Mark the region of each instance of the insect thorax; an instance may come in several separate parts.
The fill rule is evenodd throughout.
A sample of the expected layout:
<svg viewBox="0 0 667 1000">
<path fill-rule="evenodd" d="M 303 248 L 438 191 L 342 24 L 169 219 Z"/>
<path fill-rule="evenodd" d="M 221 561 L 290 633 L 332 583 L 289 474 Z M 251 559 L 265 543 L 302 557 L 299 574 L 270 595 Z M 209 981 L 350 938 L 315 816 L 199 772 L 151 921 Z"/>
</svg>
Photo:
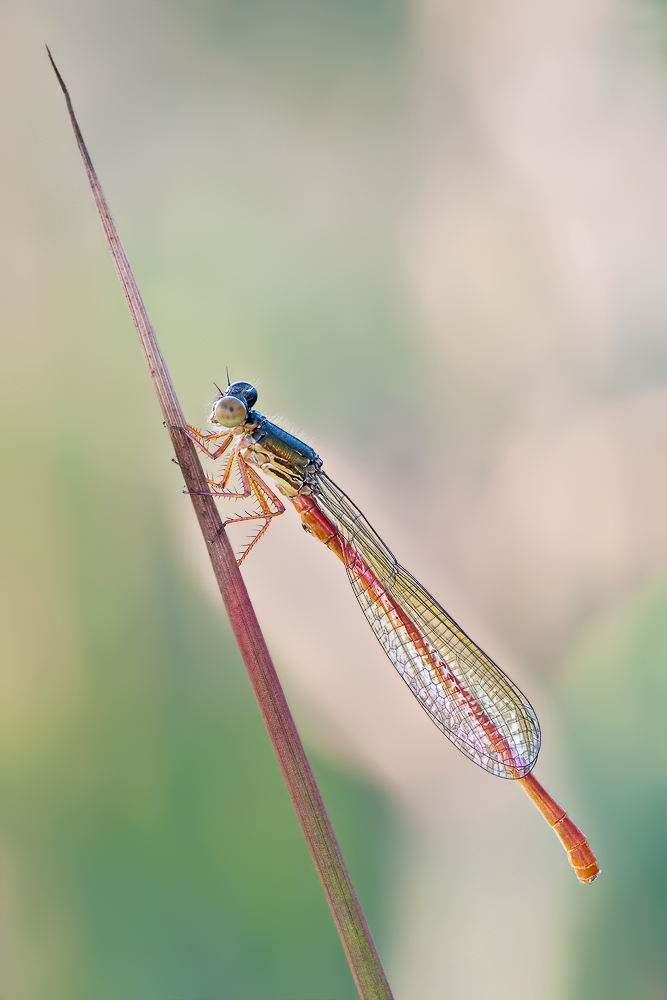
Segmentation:
<svg viewBox="0 0 667 1000">
<path fill-rule="evenodd" d="M 255 411 L 250 411 L 244 428 L 245 432 L 242 446 L 245 450 L 245 457 L 277 482 L 282 492 L 289 497 L 308 494 L 315 488 L 317 475 L 322 465 L 322 461 L 312 448 L 271 422 L 265 417 Z"/>
</svg>

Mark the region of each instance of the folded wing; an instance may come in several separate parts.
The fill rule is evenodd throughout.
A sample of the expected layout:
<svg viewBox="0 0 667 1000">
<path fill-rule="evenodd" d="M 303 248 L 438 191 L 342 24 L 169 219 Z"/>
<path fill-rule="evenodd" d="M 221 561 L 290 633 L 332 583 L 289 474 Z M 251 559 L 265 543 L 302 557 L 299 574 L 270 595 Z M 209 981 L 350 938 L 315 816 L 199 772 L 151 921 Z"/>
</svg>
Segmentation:
<svg viewBox="0 0 667 1000">
<path fill-rule="evenodd" d="M 450 617 L 431 595 L 402 567 L 350 499 L 325 474 L 320 474 L 314 500 L 334 524 L 346 543 L 344 560 L 350 582 L 365 616 L 384 650 L 416 698 L 438 727 L 463 753 L 480 766 L 500 777 L 521 778 L 529 773 L 536 761 L 540 743 L 539 723 L 531 706 L 520 690 Z"/>
</svg>

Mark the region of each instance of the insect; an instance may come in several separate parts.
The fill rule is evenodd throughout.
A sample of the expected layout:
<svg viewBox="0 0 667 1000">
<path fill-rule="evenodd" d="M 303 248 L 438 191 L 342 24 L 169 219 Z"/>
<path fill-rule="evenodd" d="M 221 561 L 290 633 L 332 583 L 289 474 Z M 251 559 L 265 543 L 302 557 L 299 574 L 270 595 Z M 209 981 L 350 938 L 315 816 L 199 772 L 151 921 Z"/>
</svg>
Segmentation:
<svg viewBox="0 0 667 1000">
<path fill-rule="evenodd" d="M 206 435 L 189 426 L 184 430 L 202 452 L 215 461 L 228 453 L 220 480 L 208 479 L 211 495 L 223 498 L 254 498 L 257 511 L 225 521 L 257 521 L 260 528 L 239 559 L 239 565 L 265 533 L 272 519 L 285 511 L 285 504 L 265 479 L 275 481 L 277 491 L 295 507 L 306 531 L 324 544 L 341 559 L 360 607 L 389 659 L 436 726 L 471 760 L 498 777 L 517 779 L 561 840 L 580 882 L 593 882 L 600 870 L 584 835 L 532 775 L 540 745 L 539 722 L 529 702 L 518 688 L 396 559 L 349 497 L 327 477 L 316 451 L 254 410 L 258 391 L 249 382 L 235 381 L 213 403 L 209 421 L 214 430 Z M 227 487 L 236 464 L 243 491 L 234 493 Z"/>
</svg>

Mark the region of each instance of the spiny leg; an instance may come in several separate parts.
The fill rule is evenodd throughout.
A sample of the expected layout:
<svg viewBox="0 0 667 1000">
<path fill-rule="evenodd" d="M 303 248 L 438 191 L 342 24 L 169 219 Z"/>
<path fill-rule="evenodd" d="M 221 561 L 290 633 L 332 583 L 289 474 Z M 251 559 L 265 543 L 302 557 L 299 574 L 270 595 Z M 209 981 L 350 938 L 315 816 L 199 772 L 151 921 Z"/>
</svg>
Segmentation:
<svg viewBox="0 0 667 1000">
<path fill-rule="evenodd" d="M 246 484 L 258 503 L 262 512 L 254 515 L 247 514 L 241 517 L 231 518 L 225 523 L 255 520 L 264 520 L 264 524 L 255 536 L 246 547 L 237 561 L 239 566 L 266 531 L 273 517 L 278 516 L 285 512 L 285 507 L 279 498 L 246 462 L 240 452 L 237 456 L 237 461 L 242 480 Z M 275 509 L 271 510 L 271 504 Z"/>
<path fill-rule="evenodd" d="M 257 474 L 248 466 L 247 472 L 252 491 L 263 510 L 263 514 L 245 518 L 239 518 L 238 520 L 265 518 L 265 522 L 258 533 L 249 543 L 238 560 L 239 566 L 267 530 L 273 518 L 285 512 L 285 507 L 279 498 Z M 276 509 L 272 511 L 269 506 L 271 502 Z"/>
<path fill-rule="evenodd" d="M 235 447 L 229 455 L 221 480 L 216 481 L 207 477 L 206 481 L 214 490 L 211 495 L 224 496 L 231 498 L 248 498 L 252 492 L 246 471 L 247 465 Z M 228 447 L 233 435 L 218 434 L 204 435 L 194 432 L 205 440 L 228 437 L 214 453 L 210 452 L 198 442 L 196 438 L 192 438 L 208 456 L 215 459 L 221 455 Z M 239 493 L 225 490 L 236 460 L 242 483 L 243 491 Z M 189 431 L 194 430 L 189 427 Z"/>
<path fill-rule="evenodd" d="M 223 528 L 232 523 L 255 520 L 266 521 L 257 534 L 246 547 L 237 561 L 239 566 L 268 528 L 271 520 L 285 511 L 285 507 L 279 498 L 246 462 L 240 452 L 234 452 L 230 457 L 221 482 L 217 483 L 207 480 L 211 486 L 225 485 L 230 475 L 234 459 L 236 459 L 244 489 L 244 493 L 232 493 L 225 490 L 212 490 L 208 493 L 199 495 L 209 495 L 214 497 L 235 498 L 246 498 L 252 495 L 261 509 L 261 513 L 253 515 L 248 514 L 238 517 L 230 517 L 224 521 Z M 271 510 L 271 504 L 275 509 Z"/>
<path fill-rule="evenodd" d="M 252 491 L 247 472 L 247 465 L 245 461 L 238 450 L 234 449 L 231 453 L 229 457 L 221 480 L 217 482 L 207 477 L 206 481 L 213 489 L 210 491 L 197 491 L 197 495 L 209 495 L 217 497 L 234 498 L 247 498 L 251 496 Z M 228 481 L 235 461 L 236 461 L 238 466 L 243 488 L 243 492 L 232 492 L 224 489 Z"/>
<path fill-rule="evenodd" d="M 225 489 L 231 473 L 236 456 L 236 452 L 232 451 L 229 456 L 223 475 L 219 481 L 212 480 L 207 477 L 207 482 L 213 487 L 222 491 L 226 491 Z M 238 496 L 249 496 L 250 491 L 244 487 L 244 493 Z"/>
<path fill-rule="evenodd" d="M 228 447 L 233 439 L 234 435 L 226 431 L 208 434 L 204 434 L 189 425 L 182 430 L 191 439 L 200 450 L 210 458 L 215 460 L 221 456 Z M 224 439 L 218 448 L 211 452 L 206 446 L 206 442 L 219 440 L 220 438 Z"/>
<path fill-rule="evenodd" d="M 230 454 L 223 476 L 219 482 L 207 478 L 207 482 L 216 489 L 215 495 L 231 498 L 247 498 L 251 495 L 252 491 L 248 476 L 248 468 L 247 464 L 239 452 L 235 450 Z M 242 482 L 243 492 L 238 493 L 225 490 L 225 488 L 230 477 L 235 459 L 237 464 Z"/>
</svg>

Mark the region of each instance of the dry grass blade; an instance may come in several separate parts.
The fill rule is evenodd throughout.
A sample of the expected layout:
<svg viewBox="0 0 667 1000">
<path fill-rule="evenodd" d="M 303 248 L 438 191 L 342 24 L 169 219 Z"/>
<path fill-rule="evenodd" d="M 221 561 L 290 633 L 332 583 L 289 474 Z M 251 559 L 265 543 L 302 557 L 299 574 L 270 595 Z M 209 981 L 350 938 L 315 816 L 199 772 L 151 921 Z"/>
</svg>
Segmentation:
<svg viewBox="0 0 667 1000">
<path fill-rule="evenodd" d="M 215 576 L 291 798 L 310 850 L 361 997 L 365 1000 L 390 1000 L 392 994 L 306 756 L 214 500 L 205 494 L 209 488 L 193 444 L 182 432 L 185 420 L 144 304 L 77 122 L 68 91 L 47 47 L 50 60 L 65 97 L 72 125 L 113 259 L 154 385 L 179 465 L 208 549 Z"/>
</svg>

